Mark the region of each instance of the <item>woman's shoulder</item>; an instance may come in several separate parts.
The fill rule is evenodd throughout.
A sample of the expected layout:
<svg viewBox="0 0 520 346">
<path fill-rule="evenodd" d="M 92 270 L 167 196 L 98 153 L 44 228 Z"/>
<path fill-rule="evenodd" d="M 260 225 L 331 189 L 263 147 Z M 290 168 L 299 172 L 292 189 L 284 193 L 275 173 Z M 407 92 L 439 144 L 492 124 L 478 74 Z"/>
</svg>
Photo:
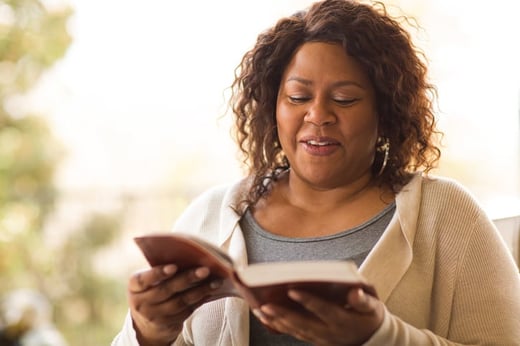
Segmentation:
<svg viewBox="0 0 520 346">
<path fill-rule="evenodd" d="M 456 213 L 457 211 L 466 213 L 470 212 L 478 214 L 482 212 L 479 202 L 472 192 L 457 179 L 445 176 L 421 173 L 416 173 L 408 183 L 401 189 L 397 199 L 408 209 L 414 206 L 432 212 L 436 210 L 445 212 L 449 210 Z"/>
<path fill-rule="evenodd" d="M 203 191 L 191 201 L 190 206 L 207 205 L 219 205 L 224 204 L 233 206 L 239 202 L 241 198 L 247 191 L 249 180 L 248 178 L 240 178 L 233 181 L 225 182 L 217 184 Z"/>
<path fill-rule="evenodd" d="M 179 230 L 190 233 L 208 233 L 216 232 L 222 225 L 223 220 L 232 224 L 238 217 L 236 210 L 236 205 L 240 202 L 242 194 L 246 191 L 248 179 L 244 178 L 229 182 L 221 183 L 207 189 L 191 200 L 187 207 L 183 211 L 179 217 L 174 223 L 173 230 Z"/>
<path fill-rule="evenodd" d="M 455 178 L 439 175 L 427 174 L 429 175 L 421 174 L 419 178 L 419 197 L 421 208 L 430 212 L 436 211 L 453 215 L 464 215 L 465 219 L 474 218 L 480 218 L 485 212 L 477 198 L 471 190 Z"/>
<path fill-rule="evenodd" d="M 461 198 L 471 200 L 476 203 L 476 199 L 473 193 L 464 185 L 458 180 L 454 178 L 445 176 L 428 174 L 429 175 L 421 175 L 422 184 L 422 188 L 423 194 L 432 194 L 440 196 L 447 198 L 451 197 L 454 198 Z"/>
<path fill-rule="evenodd" d="M 430 173 L 417 172 L 413 174 L 411 178 L 407 184 L 403 186 L 400 192 L 410 194 L 423 194 L 427 193 L 440 194 L 446 194 L 450 195 L 453 194 L 462 196 L 463 195 L 473 198 L 472 192 L 458 180 L 454 178 L 446 176 L 432 174 Z"/>
</svg>

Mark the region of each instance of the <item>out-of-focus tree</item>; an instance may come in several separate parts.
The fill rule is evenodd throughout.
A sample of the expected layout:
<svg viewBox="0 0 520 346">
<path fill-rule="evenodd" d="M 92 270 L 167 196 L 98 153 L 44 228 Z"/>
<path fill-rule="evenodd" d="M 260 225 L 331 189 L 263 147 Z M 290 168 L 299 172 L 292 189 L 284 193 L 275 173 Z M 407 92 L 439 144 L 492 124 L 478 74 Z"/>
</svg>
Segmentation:
<svg viewBox="0 0 520 346">
<path fill-rule="evenodd" d="M 56 170 L 64 153 L 64 147 L 56 139 L 41 114 L 24 114 L 13 106 L 13 100 L 22 97 L 35 86 L 41 76 L 65 55 L 72 39 L 67 30 L 67 23 L 73 12 L 69 7 L 47 8 L 44 1 L 36 0 L 0 0 L 0 299 L 12 297 L 12 292 L 28 289 L 40 293 L 49 300 L 53 311 L 54 323 L 71 345 L 95 345 L 108 344 L 116 329 L 111 321 L 121 322 L 121 313 L 114 319 L 113 314 L 126 306 L 123 286 L 95 271 L 94 258 L 118 235 L 120 214 L 93 214 L 82 220 L 78 220 L 78 227 L 64 234 L 59 246 L 52 246 L 45 241 L 44 226 L 59 196 L 54 179 Z M 21 326 L 25 326 L 23 318 L 10 324 L 0 316 L 0 336 L 2 327 L 30 337 Z"/>
<path fill-rule="evenodd" d="M 60 287 L 55 287 L 59 293 L 59 303 L 56 307 L 56 317 L 60 328 L 73 345 L 83 346 L 108 344 L 112 338 L 121 326 L 122 320 L 127 309 L 124 283 L 101 273 L 109 263 L 102 263 L 98 266 L 94 265 L 93 260 L 98 254 L 116 241 L 121 232 L 121 222 L 125 217 L 125 210 L 124 205 L 120 212 L 102 213 L 97 212 L 86 216 L 85 221 L 79 223 L 78 229 L 72 230 L 71 235 L 60 249 L 54 256 L 55 265 L 52 272 L 54 285 L 59 283 Z"/>
<path fill-rule="evenodd" d="M 42 73 L 64 55 L 71 41 L 70 37 L 66 29 L 67 20 L 71 14 L 70 9 L 57 12 L 50 12 L 37 0 L 0 1 L 0 234 L 3 240 L 17 236 L 25 231 L 41 228 L 42 224 L 52 207 L 55 194 L 53 183 L 53 175 L 61 153 L 60 147 L 53 137 L 44 120 L 34 114 L 20 114 L 9 107 L 13 98 L 27 92 L 38 80 Z"/>
<path fill-rule="evenodd" d="M 71 42 L 71 38 L 66 29 L 67 21 L 71 14 L 71 10 L 65 8 L 57 12 L 49 12 L 39 0 L 12 0 L 0 2 L 0 273 L 2 284 L 0 291 L 4 292 L 22 284 L 40 287 L 45 273 L 31 270 L 45 266 L 45 251 L 38 245 L 41 240 L 41 230 L 46 218 L 51 211 L 56 197 L 56 191 L 53 179 L 55 171 L 62 154 L 62 148 L 53 136 L 44 119 L 36 114 L 22 114 L 11 106 L 13 98 L 19 97 L 31 89 L 43 73 L 65 54 Z M 28 271 L 26 275 L 21 274 Z"/>
<path fill-rule="evenodd" d="M 39 0 L 11 0 L 0 2 L 0 283 L 0 295 L 3 297 L 22 288 L 29 288 L 47 295 L 50 291 L 45 277 L 52 267 L 52 253 L 42 242 L 42 229 L 47 217 L 52 210 L 57 193 L 53 180 L 56 168 L 62 155 L 62 147 L 54 138 L 44 119 L 37 114 L 23 114 L 12 106 L 13 99 L 22 96 L 32 88 L 43 73 L 65 54 L 71 42 L 71 38 L 66 29 L 67 22 L 72 10 L 64 8 L 59 11 L 49 11 Z M 17 328 L 25 333 L 30 331 Z M 6 328 L 14 327 L 7 323 Z"/>
</svg>

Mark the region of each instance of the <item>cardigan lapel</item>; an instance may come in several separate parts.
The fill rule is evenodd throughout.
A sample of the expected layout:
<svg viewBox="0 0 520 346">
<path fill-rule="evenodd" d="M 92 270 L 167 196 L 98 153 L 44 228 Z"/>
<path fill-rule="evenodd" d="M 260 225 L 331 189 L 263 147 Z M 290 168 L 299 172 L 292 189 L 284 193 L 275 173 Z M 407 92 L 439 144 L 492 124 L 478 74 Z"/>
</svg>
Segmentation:
<svg viewBox="0 0 520 346">
<path fill-rule="evenodd" d="M 251 178 L 244 178 L 230 187 L 225 193 L 222 199 L 221 208 L 219 212 L 218 237 L 218 245 L 222 246 L 223 245 L 230 240 L 230 238 L 237 229 L 240 218 L 240 216 L 244 211 L 239 210 L 240 206 L 239 205 L 240 201 L 245 198 L 247 189 L 251 183 Z"/>
<path fill-rule="evenodd" d="M 420 204 L 422 177 L 420 174 L 416 174 L 412 179 L 396 196 L 396 212 L 390 223 L 380 239 L 360 267 L 360 271 L 367 281 L 375 286 L 376 291 L 380 300 L 384 302 L 388 299 L 391 293 L 408 269 L 412 261 L 413 254 L 412 250 Z"/>
<path fill-rule="evenodd" d="M 240 214 L 238 210 L 238 201 L 244 197 L 244 190 L 248 183 L 248 179 L 245 179 L 233 186 L 226 194 L 223 198 L 222 206 L 220 212 L 218 230 L 218 246 L 224 249 L 233 260 L 236 267 L 244 266 L 248 264 L 244 237 L 243 234 L 239 228 Z"/>
<path fill-rule="evenodd" d="M 226 250 L 228 254 L 233 260 L 236 267 L 244 266 L 248 264 L 245 242 L 243 234 L 239 228 L 239 224 L 240 216 L 238 210 L 237 202 L 243 197 L 245 185 L 247 186 L 248 180 L 246 179 L 232 187 L 226 194 L 223 199 L 219 226 L 218 224 L 219 233 L 218 242 L 221 247 Z M 218 345 L 233 346 L 243 346 L 249 344 L 250 323 L 249 318 L 249 307 L 246 302 L 241 299 L 232 297 L 226 298 L 225 307 L 225 316 L 222 328 L 221 343 Z"/>
</svg>

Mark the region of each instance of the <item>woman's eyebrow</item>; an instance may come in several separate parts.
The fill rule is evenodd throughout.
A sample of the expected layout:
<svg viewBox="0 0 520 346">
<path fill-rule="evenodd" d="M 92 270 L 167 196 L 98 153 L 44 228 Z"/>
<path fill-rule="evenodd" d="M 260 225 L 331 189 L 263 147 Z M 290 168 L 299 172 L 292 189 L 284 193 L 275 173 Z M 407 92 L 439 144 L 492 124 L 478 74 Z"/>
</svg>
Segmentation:
<svg viewBox="0 0 520 346">
<path fill-rule="evenodd" d="M 287 78 L 286 82 L 291 82 L 293 81 L 298 82 L 305 85 L 311 85 L 314 83 L 310 80 L 295 76 L 292 76 Z"/>
<path fill-rule="evenodd" d="M 359 83 L 355 81 L 349 80 L 342 80 L 340 81 L 335 82 L 331 85 L 334 87 L 349 86 L 354 86 L 358 87 L 362 89 L 367 89 L 366 87 Z M 313 84 L 313 82 L 314 81 L 303 78 L 295 76 L 292 76 L 287 78 L 286 82 L 290 82 L 294 81 L 305 85 L 308 86 Z"/>
</svg>

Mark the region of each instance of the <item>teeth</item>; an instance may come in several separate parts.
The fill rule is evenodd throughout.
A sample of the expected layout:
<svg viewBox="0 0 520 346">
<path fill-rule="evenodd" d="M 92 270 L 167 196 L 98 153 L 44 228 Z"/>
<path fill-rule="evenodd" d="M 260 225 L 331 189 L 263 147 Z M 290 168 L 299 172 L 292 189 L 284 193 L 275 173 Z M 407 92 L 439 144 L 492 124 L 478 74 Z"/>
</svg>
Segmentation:
<svg viewBox="0 0 520 346">
<path fill-rule="evenodd" d="M 330 144 L 327 142 L 320 142 L 312 140 L 309 140 L 307 143 L 311 145 L 318 146 L 324 146 Z"/>
</svg>

